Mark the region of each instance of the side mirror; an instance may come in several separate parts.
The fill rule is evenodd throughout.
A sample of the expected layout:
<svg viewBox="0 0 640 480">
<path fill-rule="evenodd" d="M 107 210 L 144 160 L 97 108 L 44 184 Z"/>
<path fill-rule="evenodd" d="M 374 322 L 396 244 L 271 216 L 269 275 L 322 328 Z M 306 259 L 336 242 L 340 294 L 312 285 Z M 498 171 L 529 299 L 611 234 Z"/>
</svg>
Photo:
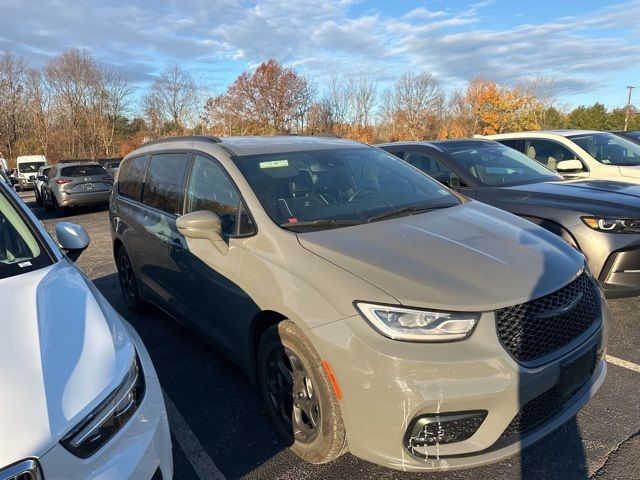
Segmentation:
<svg viewBox="0 0 640 480">
<path fill-rule="evenodd" d="M 30 175 L 29 178 L 30 181 L 34 181 L 36 177 L 34 175 Z"/>
<path fill-rule="evenodd" d="M 221 218 L 215 213 L 208 210 L 201 210 L 178 217 L 176 221 L 176 226 L 178 230 L 184 237 L 196 239 L 208 239 L 224 256 L 228 251 L 228 245 L 223 236 Z"/>
<path fill-rule="evenodd" d="M 55 225 L 55 231 L 58 241 L 60 247 L 65 253 L 70 260 L 75 262 L 83 251 L 87 248 L 90 243 L 90 239 L 86 231 L 82 226 L 68 222 L 61 222 Z"/>
<path fill-rule="evenodd" d="M 582 163 L 578 160 L 564 160 L 557 163 L 556 170 L 559 172 L 573 172 L 582 171 L 583 167 Z"/>
<path fill-rule="evenodd" d="M 37 178 L 38 181 L 42 181 L 42 182 L 46 181 L 47 177 L 43 175 L 39 175 Z"/>
</svg>

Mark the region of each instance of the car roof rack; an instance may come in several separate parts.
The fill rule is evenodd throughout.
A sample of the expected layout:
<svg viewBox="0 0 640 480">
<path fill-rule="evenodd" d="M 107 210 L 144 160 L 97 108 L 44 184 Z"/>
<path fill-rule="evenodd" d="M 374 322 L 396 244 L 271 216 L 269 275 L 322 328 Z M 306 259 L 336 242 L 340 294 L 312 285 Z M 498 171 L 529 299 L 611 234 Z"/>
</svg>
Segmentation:
<svg viewBox="0 0 640 480">
<path fill-rule="evenodd" d="M 331 132 L 318 132 L 316 133 L 313 132 L 309 133 L 305 133 L 301 134 L 297 133 L 288 133 L 284 135 L 289 136 L 296 136 L 305 137 L 312 136 L 326 138 L 343 138 L 341 136 Z"/>
<path fill-rule="evenodd" d="M 167 137 L 159 139 L 149 141 L 143 144 L 143 146 L 152 145 L 168 142 L 175 141 L 200 141 L 212 143 L 220 143 L 223 141 L 218 137 L 210 135 L 186 135 L 184 136 L 177 136 Z"/>
</svg>

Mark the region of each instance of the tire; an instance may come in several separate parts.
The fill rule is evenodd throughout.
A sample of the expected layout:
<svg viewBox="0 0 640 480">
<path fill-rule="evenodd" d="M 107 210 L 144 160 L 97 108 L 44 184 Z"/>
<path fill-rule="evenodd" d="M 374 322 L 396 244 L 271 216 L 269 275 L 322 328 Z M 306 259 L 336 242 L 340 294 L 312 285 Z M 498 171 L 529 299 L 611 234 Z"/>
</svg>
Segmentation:
<svg viewBox="0 0 640 480">
<path fill-rule="evenodd" d="M 140 296 L 137 281 L 132 263 L 124 247 L 120 247 L 116 253 L 116 262 L 120 286 L 123 299 L 127 307 L 132 311 L 138 313 L 144 312 L 147 308 L 147 306 Z"/>
<path fill-rule="evenodd" d="M 259 346 L 257 364 L 259 387 L 270 417 L 278 434 L 289 444 L 292 451 L 306 461 L 315 464 L 329 463 L 347 451 L 346 435 L 337 400 L 330 381 L 319 356 L 306 336 L 293 322 L 286 320 L 269 328 L 262 337 Z"/>
<path fill-rule="evenodd" d="M 46 195 L 42 198 L 43 204 L 45 211 L 50 212 L 51 212 L 55 209 L 54 208 L 52 201 L 47 199 L 47 195 Z M 48 196 L 50 197 L 51 195 L 50 193 Z"/>
<path fill-rule="evenodd" d="M 42 199 L 38 189 L 36 187 L 35 194 L 35 200 L 37 205 L 42 206 Z"/>
</svg>

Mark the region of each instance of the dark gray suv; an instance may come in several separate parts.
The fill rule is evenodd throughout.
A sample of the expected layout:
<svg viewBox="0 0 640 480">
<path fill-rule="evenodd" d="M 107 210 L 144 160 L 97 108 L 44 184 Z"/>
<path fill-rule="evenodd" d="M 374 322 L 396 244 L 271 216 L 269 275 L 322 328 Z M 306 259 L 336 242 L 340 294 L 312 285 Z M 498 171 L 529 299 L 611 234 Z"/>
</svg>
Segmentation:
<svg viewBox="0 0 640 480">
<path fill-rule="evenodd" d="M 608 298 L 640 295 L 640 186 L 611 180 L 565 179 L 542 164 L 515 150 L 494 141 L 474 139 L 425 142 L 396 143 L 380 145 L 384 150 L 392 153 L 464 195 L 508 211 L 533 222 L 560 236 L 586 256 L 591 270 L 600 281 Z"/>
</svg>

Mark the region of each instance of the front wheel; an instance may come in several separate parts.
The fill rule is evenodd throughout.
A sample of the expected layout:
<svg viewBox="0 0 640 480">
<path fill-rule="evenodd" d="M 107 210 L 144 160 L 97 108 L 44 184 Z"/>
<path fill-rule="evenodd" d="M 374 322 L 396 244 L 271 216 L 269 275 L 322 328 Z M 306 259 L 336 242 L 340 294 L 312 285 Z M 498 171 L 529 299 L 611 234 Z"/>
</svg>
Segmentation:
<svg viewBox="0 0 640 480">
<path fill-rule="evenodd" d="M 306 336 L 293 322 L 285 320 L 267 330 L 260 341 L 258 356 L 258 383 L 269 414 L 277 432 L 290 446 L 291 450 L 301 458 L 311 463 L 320 464 L 332 461 L 347 451 L 346 435 L 337 399 L 332 387 L 331 382 L 319 356 Z"/>
</svg>

